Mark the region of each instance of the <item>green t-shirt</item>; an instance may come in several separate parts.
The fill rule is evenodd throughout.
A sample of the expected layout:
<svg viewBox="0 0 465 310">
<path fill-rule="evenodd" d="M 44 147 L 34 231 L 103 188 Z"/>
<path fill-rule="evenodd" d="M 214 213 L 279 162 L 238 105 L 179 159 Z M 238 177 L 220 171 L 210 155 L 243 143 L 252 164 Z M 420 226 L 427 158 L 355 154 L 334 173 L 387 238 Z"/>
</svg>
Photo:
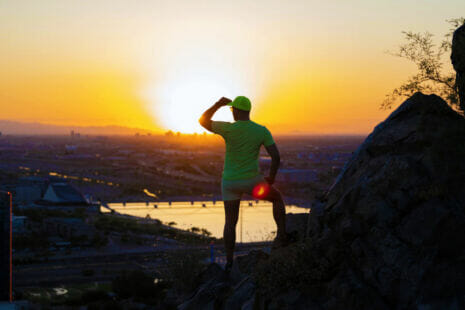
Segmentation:
<svg viewBox="0 0 465 310">
<path fill-rule="evenodd" d="M 267 128 L 249 120 L 250 121 L 237 121 L 233 123 L 214 121 L 212 123 L 212 131 L 220 135 L 224 138 L 226 145 L 226 151 L 223 175 L 223 180 L 231 180 L 250 179 L 260 174 L 259 169 L 258 158 L 261 145 L 269 146 L 275 143 L 270 132 Z"/>
</svg>

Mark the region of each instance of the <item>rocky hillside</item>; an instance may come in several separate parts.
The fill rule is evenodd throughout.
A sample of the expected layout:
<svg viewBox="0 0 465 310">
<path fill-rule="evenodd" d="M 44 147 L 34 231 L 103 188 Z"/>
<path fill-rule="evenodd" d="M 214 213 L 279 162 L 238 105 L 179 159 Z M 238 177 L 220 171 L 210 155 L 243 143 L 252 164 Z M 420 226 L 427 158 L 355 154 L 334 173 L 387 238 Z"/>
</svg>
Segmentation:
<svg viewBox="0 0 465 310">
<path fill-rule="evenodd" d="M 465 309 L 465 119 L 454 111 L 439 97 L 417 93 L 406 101 L 372 132 L 355 153 L 339 176 L 323 202 L 316 206 L 309 215 L 305 240 L 267 255 L 261 252 L 254 252 L 238 260 L 230 278 L 225 277 L 217 266 L 211 265 L 203 276 L 196 291 L 178 309 Z"/>
</svg>

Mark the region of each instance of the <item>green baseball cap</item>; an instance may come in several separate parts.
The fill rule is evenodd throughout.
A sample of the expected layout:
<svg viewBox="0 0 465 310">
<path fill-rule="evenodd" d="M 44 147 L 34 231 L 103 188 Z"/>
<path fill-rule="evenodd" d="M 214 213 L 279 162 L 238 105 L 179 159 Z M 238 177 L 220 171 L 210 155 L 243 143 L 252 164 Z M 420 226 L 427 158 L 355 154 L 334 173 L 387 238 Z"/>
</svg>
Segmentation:
<svg viewBox="0 0 465 310">
<path fill-rule="evenodd" d="M 249 111 L 251 110 L 251 103 L 249 99 L 247 97 L 243 96 L 237 96 L 233 101 L 228 104 L 228 105 L 238 109 L 240 110 Z"/>
</svg>

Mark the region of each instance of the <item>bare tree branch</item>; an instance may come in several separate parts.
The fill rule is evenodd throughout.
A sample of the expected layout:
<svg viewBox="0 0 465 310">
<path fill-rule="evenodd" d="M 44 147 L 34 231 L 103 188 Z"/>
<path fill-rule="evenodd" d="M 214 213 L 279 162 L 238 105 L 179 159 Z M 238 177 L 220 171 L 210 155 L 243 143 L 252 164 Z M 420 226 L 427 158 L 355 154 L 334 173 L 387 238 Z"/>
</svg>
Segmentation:
<svg viewBox="0 0 465 310">
<path fill-rule="evenodd" d="M 442 59 L 443 55 L 451 50 L 451 41 L 452 35 L 456 28 L 465 23 L 465 18 L 455 18 L 446 21 L 451 25 L 450 31 L 445 35 L 443 40 L 437 48 L 433 42 L 433 34 L 426 32 L 424 33 L 402 32 L 407 43 L 400 45 L 398 51 L 394 53 L 388 52 L 390 55 L 407 59 L 414 63 L 417 67 L 417 74 L 412 76 L 405 82 L 388 94 L 381 105 L 381 109 L 390 109 L 398 100 L 409 96 L 418 91 L 425 93 L 435 93 L 441 96 L 452 106 L 458 105 L 458 93 L 455 81 L 455 75 L 453 72 L 443 73 L 443 66 Z"/>
</svg>

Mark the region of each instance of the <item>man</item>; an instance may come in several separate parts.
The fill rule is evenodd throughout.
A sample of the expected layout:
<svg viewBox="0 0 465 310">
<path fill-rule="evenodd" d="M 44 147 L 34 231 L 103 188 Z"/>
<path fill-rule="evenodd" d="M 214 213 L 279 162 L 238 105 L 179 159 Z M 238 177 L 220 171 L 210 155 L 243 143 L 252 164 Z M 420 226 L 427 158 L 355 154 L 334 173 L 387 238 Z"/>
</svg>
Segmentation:
<svg viewBox="0 0 465 310">
<path fill-rule="evenodd" d="M 225 210 L 224 240 L 227 259 L 225 270 L 230 271 L 233 261 L 236 225 L 238 220 L 240 201 L 243 194 L 250 194 L 257 198 L 268 200 L 273 203 L 273 216 L 277 226 L 277 235 L 273 247 L 284 246 L 287 242 L 287 237 L 285 225 L 285 206 L 280 192 L 273 185 L 280 162 L 280 157 L 278 149 L 268 129 L 250 120 L 251 101 L 243 96 L 238 96 L 233 100 L 223 97 L 211 107 L 205 111 L 199 120 L 200 124 L 206 129 L 222 136 L 226 144 L 226 152 L 222 182 L 222 194 Z M 272 160 L 268 177 L 264 177 L 260 174 L 258 160 L 261 145 L 264 145 Z M 217 110 L 226 105 L 231 106 L 235 123 L 214 121 L 210 120 Z"/>
<path fill-rule="evenodd" d="M 452 41 L 452 47 L 451 60 L 454 68 L 456 72 L 456 86 L 458 91 L 459 97 L 459 104 L 462 111 L 465 111 L 465 24 L 455 30 Z"/>
</svg>

